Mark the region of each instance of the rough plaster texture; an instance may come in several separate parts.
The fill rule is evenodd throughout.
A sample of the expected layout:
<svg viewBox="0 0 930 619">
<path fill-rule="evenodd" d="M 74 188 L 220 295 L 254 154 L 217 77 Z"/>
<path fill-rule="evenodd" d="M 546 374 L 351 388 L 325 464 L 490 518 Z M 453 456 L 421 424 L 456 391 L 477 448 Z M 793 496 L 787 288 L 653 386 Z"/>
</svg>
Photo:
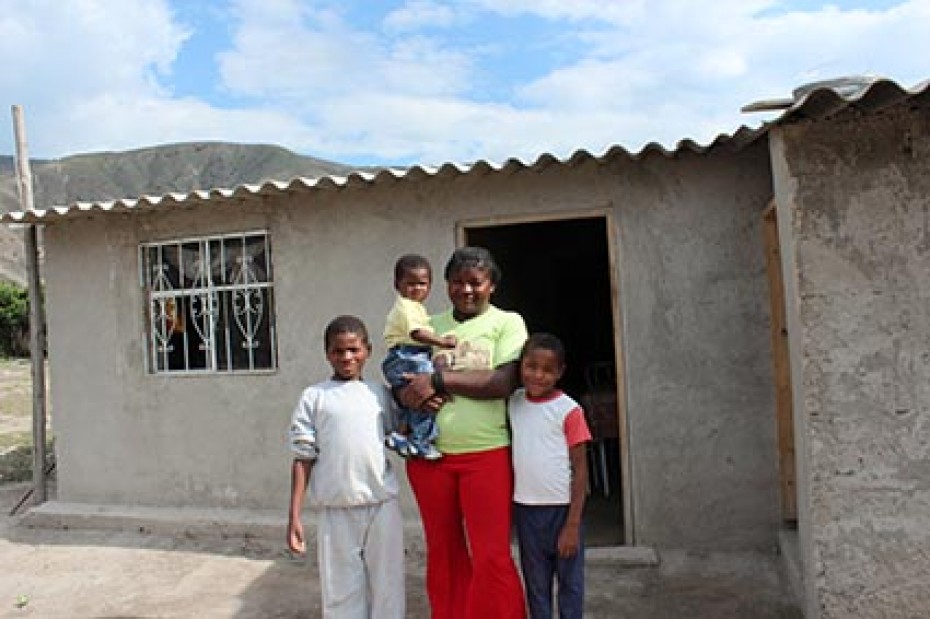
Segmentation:
<svg viewBox="0 0 930 619">
<path fill-rule="evenodd" d="M 737 153 L 719 151 L 708 155 L 650 156 L 640 162 L 623 158 L 514 173 L 424 178 L 346 191 L 295 193 L 243 203 L 92 217 L 49 226 L 46 234 L 51 384 L 61 462 L 58 496 L 62 502 L 242 509 L 285 509 L 288 484 L 284 434 L 292 407 L 304 386 L 329 374 L 322 353 L 322 328 L 334 314 L 355 313 L 367 322 L 375 338 L 375 360 L 385 352 L 377 337 L 392 296 L 390 268 L 396 255 L 416 250 L 440 267 L 456 244 L 456 226 L 464 221 L 611 215 L 609 235 L 618 257 L 619 312 L 625 333 L 617 338 L 625 360 L 635 543 L 684 548 L 772 549 L 777 528 L 773 404 L 760 214 L 770 196 L 768 149 L 760 142 Z M 158 376 L 144 373 L 144 303 L 138 273 L 138 243 L 263 228 L 270 232 L 275 275 L 275 297 L 279 370 L 254 376 Z M 434 312 L 446 305 L 441 285 L 427 303 Z M 408 518 L 417 517 L 408 491 L 403 500 Z"/>
<path fill-rule="evenodd" d="M 696 548 L 749 547 L 772 549 L 778 524 L 772 376 L 768 300 L 760 215 L 772 197 L 766 149 L 753 149 L 734 156 L 696 157 L 688 161 L 653 160 L 625 180 L 625 208 L 621 214 L 621 296 L 623 300 L 631 451 L 633 459 L 635 523 L 638 543 L 659 546 L 684 546 Z"/>
<path fill-rule="evenodd" d="M 887 111 L 867 118 L 844 117 L 832 121 L 782 127 L 774 134 L 773 163 L 783 233 L 790 234 L 786 275 L 792 282 L 789 328 L 795 383 L 796 432 L 804 439 L 798 442 L 801 543 L 807 593 L 806 608 L 809 617 L 926 617 L 930 609 L 930 370 L 930 110 L 919 107 Z"/>
</svg>

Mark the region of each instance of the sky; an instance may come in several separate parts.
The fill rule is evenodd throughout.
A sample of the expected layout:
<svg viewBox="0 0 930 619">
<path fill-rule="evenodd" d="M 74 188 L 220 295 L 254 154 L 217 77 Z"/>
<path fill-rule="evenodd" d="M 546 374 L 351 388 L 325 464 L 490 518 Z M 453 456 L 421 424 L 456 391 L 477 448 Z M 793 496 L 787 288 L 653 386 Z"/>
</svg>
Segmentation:
<svg viewBox="0 0 930 619">
<path fill-rule="evenodd" d="M 671 150 L 684 138 L 705 144 L 744 125 L 755 128 L 778 113 L 742 113 L 739 108 L 757 100 L 789 97 L 797 85 L 849 75 L 879 75 L 910 89 L 930 78 L 930 0 L 815 1 L 793 0 L 0 0 L 0 103 L 23 106 L 29 157 L 56 158 L 87 152 L 128 150 L 168 143 L 206 140 L 279 145 L 301 154 L 354 165 L 432 165 L 448 162 L 532 160 L 547 152 L 562 158 L 582 149 L 598 156 L 616 144 L 634 153 L 653 141 Z M 12 114 L 8 113 L 7 131 L 0 131 L 0 154 L 15 154 Z"/>
</svg>

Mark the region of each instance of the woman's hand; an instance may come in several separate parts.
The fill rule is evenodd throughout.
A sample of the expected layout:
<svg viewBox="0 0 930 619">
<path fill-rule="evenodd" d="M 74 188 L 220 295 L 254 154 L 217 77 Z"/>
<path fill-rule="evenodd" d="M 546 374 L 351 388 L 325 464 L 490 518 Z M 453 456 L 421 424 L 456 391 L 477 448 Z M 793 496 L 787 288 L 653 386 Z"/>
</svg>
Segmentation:
<svg viewBox="0 0 930 619">
<path fill-rule="evenodd" d="M 447 371 L 437 368 L 439 381 L 434 380 L 434 373 L 403 374 L 404 379 L 408 381 L 406 385 L 395 389 L 395 397 L 402 406 L 409 409 L 434 413 L 439 411 L 443 404 L 452 398 L 453 394 L 481 400 L 507 398 L 517 386 L 518 363 L 514 361 L 503 364 L 492 370 Z"/>
<path fill-rule="evenodd" d="M 397 399 L 405 408 L 435 413 L 441 408 L 445 401 L 443 397 L 436 392 L 433 386 L 430 373 L 418 373 L 416 374 L 405 374 L 406 385 L 396 390 Z"/>
</svg>

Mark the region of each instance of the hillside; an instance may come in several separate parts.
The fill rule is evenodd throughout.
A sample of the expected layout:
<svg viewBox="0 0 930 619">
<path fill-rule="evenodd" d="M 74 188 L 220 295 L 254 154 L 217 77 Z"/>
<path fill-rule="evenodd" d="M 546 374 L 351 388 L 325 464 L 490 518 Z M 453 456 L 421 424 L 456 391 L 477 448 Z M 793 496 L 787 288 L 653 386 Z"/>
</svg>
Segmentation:
<svg viewBox="0 0 930 619">
<path fill-rule="evenodd" d="M 335 174 L 343 175 L 357 168 L 297 154 L 277 146 L 207 142 L 166 145 L 123 152 L 107 152 L 82 154 L 55 160 L 33 160 L 31 164 L 34 187 L 35 206 L 39 209 L 82 201 L 96 201 L 190 191 L 196 189 L 230 188 L 243 184 L 254 184 L 269 180 L 287 180 L 296 176 L 317 177 Z M 0 278 L 21 283 L 26 280 L 21 231 L 0 225 Z M 13 156 L 0 156 L 0 211 L 7 212 L 20 209 Z"/>
</svg>

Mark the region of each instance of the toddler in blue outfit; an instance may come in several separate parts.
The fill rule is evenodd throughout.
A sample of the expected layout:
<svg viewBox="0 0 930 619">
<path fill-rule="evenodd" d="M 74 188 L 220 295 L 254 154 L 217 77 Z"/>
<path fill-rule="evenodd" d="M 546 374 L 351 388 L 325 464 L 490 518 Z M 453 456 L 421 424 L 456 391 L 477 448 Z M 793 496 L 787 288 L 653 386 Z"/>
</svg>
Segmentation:
<svg viewBox="0 0 930 619">
<path fill-rule="evenodd" d="M 406 384 L 405 374 L 433 373 L 432 355 L 433 347 L 448 349 L 455 348 L 458 339 L 453 335 L 437 336 L 431 326 L 428 314 L 423 304 L 430 291 L 432 280 L 431 264 L 422 256 L 408 253 L 397 260 L 394 271 L 394 287 L 398 294 L 394 304 L 386 319 L 384 338 L 389 351 L 381 366 L 387 382 L 394 388 Z M 440 458 L 442 454 L 434 445 L 438 430 L 433 413 L 403 408 L 400 412 L 399 431 L 392 432 L 385 438 L 385 445 L 405 457 L 420 457 L 432 460 Z"/>
</svg>

